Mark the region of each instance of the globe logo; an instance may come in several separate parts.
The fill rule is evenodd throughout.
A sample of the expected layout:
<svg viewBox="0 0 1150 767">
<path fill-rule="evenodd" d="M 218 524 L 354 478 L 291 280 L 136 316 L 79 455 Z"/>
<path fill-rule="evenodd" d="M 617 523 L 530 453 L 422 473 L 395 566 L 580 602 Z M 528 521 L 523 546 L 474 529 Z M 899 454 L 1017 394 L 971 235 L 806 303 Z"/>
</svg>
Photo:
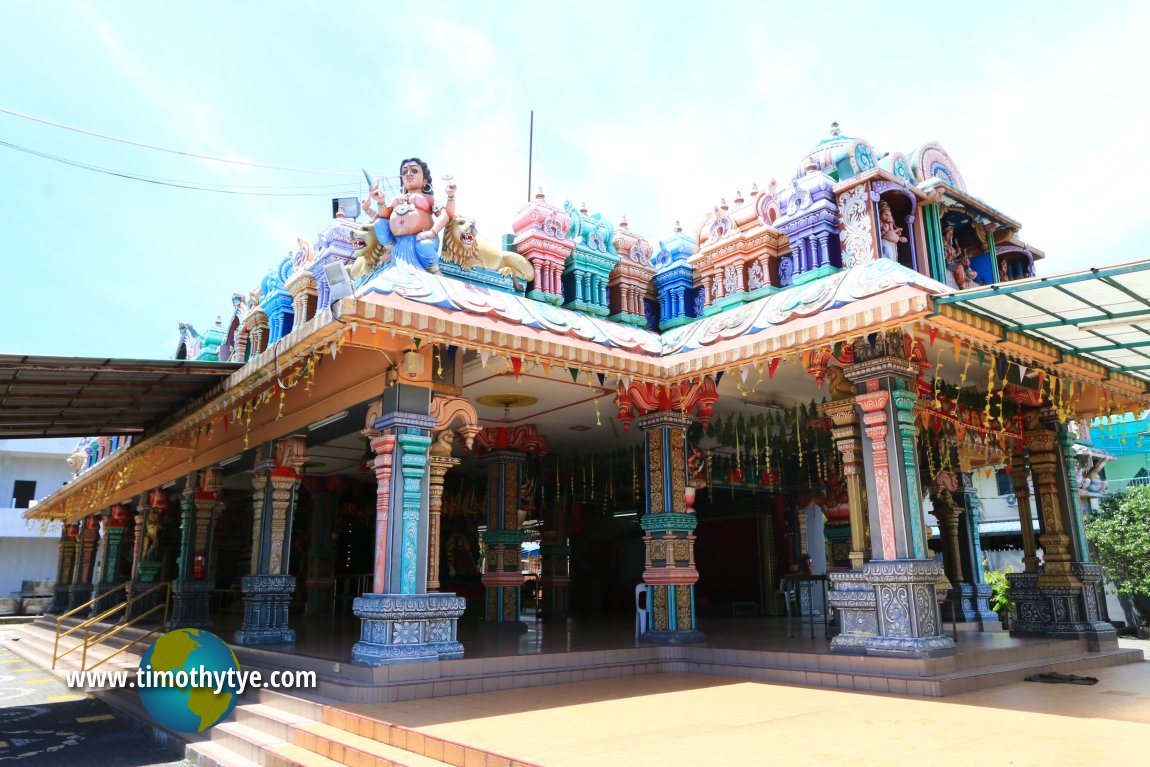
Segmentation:
<svg viewBox="0 0 1150 767">
<path fill-rule="evenodd" d="M 229 647 L 217 636 L 207 631 L 183 627 L 159 637 L 142 657 L 136 684 L 143 705 L 155 721 L 168 729 L 179 732 L 202 732 L 216 725 L 230 714 L 237 702 L 240 670 L 238 660 Z"/>
</svg>

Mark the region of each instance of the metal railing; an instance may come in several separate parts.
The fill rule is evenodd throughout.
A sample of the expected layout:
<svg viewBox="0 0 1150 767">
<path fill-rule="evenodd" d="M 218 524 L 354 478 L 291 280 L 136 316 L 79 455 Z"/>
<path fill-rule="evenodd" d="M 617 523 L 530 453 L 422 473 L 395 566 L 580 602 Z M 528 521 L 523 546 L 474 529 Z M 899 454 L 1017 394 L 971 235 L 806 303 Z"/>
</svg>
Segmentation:
<svg viewBox="0 0 1150 767">
<path fill-rule="evenodd" d="M 132 594 L 132 582 L 128 581 L 57 617 L 52 666 L 54 670 L 57 662 L 78 649 L 81 650 L 80 672 L 96 668 L 116 656 L 126 651 L 162 629 L 168 621 L 171 591 L 170 582 L 159 583 L 138 594 Z M 112 638 L 160 610 L 163 610 L 161 622 L 145 634 L 124 645 L 90 667 L 87 666 L 88 648 Z M 62 630 L 62 622 L 121 590 L 125 590 L 126 600 L 66 630 Z M 161 591 L 163 595 L 163 600 L 132 618 L 132 606 Z M 60 640 L 79 631 L 83 631 L 83 638 L 79 643 L 60 653 Z M 122 622 L 93 634 L 93 625 L 105 621 L 121 612 L 125 613 Z"/>
</svg>

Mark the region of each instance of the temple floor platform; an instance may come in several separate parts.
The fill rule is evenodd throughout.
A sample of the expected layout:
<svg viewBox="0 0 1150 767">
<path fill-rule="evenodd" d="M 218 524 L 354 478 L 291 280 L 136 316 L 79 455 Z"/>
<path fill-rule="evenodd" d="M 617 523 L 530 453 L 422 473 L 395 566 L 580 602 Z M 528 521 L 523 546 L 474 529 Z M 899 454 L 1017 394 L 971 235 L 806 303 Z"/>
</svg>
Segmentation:
<svg viewBox="0 0 1150 767">
<path fill-rule="evenodd" d="M 1150 668 L 1141 649 L 1118 648 L 1089 653 L 1084 641 L 1011 638 L 1004 634 L 959 633 L 956 656 L 922 660 L 832 654 L 820 628 L 789 638 L 785 619 L 741 618 L 703 622 L 707 644 L 687 647 L 636 646 L 632 629 L 618 622 L 570 621 L 561 627 L 529 621 L 525 634 L 500 634 L 463 622 L 459 630 L 467 652 L 465 659 L 370 668 L 348 662 L 358 620 L 299 617 L 296 644 L 234 649 L 243 668 L 315 670 L 318 688 L 292 691 L 250 690 L 242 696 L 232 719 L 201 735 L 185 736 L 156 729 L 132 690 L 92 691 L 127 715 L 137 718 L 198 764 L 249 767 L 253 765 L 499 765 L 620 763 L 635 764 L 747 763 L 754 743 L 783 734 L 796 752 L 843 756 L 822 715 L 865 717 L 867 730 L 880 720 L 911 716 L 900 708 L 930 703 L 882 696 L 941 697 L 979 704 L 978 712 L 962 712 L 963 721 L 980 728 L 997 707 L 1029 710 L 1040 703 L 1059 716 L 1077 716 L 1048 703 L 1051 694 L 1073 709 L 1078 691 L 1058 689 L 1076 686 L 1024 684 L 1023 693 L 1007 694 L 1026 675 L 1051 671 L 1096 675 L 1115 688 L 1092 704 L 1121 708 L 1120 723 L 1106 723 L 1107 737 L 1127 738 L 1130 721 L 1150 725 Z M 5 646 L 39 667 L 51 668 L 54 618 L 5 628 Z M 134 669 L 147 641 L 110 660 L 104 667 Z M 653 711 L 691 711 L 691 727 L 683 728 L 678 716 L 654 717 L 663 724 L 651 729 Z M 58 662 L 55 675 L 80 667 L 76 653 Z M 111 653 L 112 646 L 90 648 L 90 663 Z M 912 720 L 936 719 L 935 709 L 915 709 Z M 228 639 L 227 615 L 212 630 Z M 143 630 L 133 627 L 122 633 L 125 638 Z"/>
</svg>

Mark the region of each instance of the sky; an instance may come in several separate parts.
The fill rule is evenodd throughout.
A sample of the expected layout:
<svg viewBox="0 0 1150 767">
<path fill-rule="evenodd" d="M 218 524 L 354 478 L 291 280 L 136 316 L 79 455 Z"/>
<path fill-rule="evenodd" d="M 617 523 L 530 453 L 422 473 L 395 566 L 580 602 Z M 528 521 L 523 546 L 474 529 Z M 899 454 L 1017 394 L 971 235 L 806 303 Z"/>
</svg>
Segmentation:
<svg viewBox="0 0 1150 767">
<path fill-rule="evenodd" d="M 1091 5 L 1028 2 L 952 3 L 596 2 L 284 3 L 0 0 L 0 108 L 109 136 L 197 155 L 323 173 L 307 173 L 204 160 L 110 141 L 0 113 L 0 142 L 119 172 L 268 195 L 214 193 L 146 183 L 75 167 L 0 145 L 0 253 L 6 297 L 0 303 L 0 353 L 172 359 L 182 321 L 202 331 L 230 313 L 232 292 L 248 293 L 302 237 L 312 240 L 330 222 L 332 196 L 363 195 L 362 172 L 395 176 L 400 159 L 415 155 L 427 160 L 440 192 L 446 173 L 458 184 L 457 211 L 477 218 L 481 237 L 497 243 L 527 199 L 528 117 L 534 109 L 533 181 L 553 203 L 582 202 L 654 242 L 669 235 L 677 220 L 691 232 L 720 199 L 792 177 L 801 158 L 828 133 L 831 121 L 883 151 L 910 152 L 931 140 L 945 146 L 973 194 L 1023 224 L 1021 238 L 1046 252 L 1041 275 L 1147 257 L 1141 238 L 1150 223 L 1141 188 L 1150 160 L 1139 144 L 1150 132 L 1150 106 L 1141 77 L 1150 3 L 1118 2 Z"/>
</svg>

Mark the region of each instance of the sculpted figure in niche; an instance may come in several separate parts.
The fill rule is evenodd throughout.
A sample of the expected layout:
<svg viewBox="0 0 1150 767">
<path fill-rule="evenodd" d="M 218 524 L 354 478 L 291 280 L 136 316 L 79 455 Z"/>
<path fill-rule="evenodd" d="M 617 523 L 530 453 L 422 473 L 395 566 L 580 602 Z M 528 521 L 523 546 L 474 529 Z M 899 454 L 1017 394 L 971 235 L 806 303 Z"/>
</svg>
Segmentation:
<svg viewBox="0 0 1150 767">
<path fill-rule="evenodd" d="M 142 543 L 140 561 L 152 561 L 160 524 L 159 514 L 155 512 L 149 512 L 145 523 L 144 538 Z"/>
<path fill-rule="evenodd" d="M 435 202 L 428 165 L 418 158 L 409 158 L 401 162 L 399 171 L 403 192 L 384 205 L 382 191 L 374 184 L 368 200 L 364 200 L 364 208 L 373 218 L 373 226 L 377 240 L 384 245 L 392 245 L 392 264 L 434 271 L 439 258 L 439 234 L 454 216 L 456 186 L 448 183 L 446 206 L 441 206 Z M 380 205 L 378 210 L 373 210 L 372 201 Z"/>
<path fill-rule="evenodd" d="M 948 225 L 943 231 L 943 250 L 947 275 L 947 283 L 957 289 L 961 289 L 972 286 L 978 273 L 970 267 L 970 260 L 963 249 L 957 243 L 953 227 Z"/>
<path fill-rule="evenodd" d="M 880 202 L 879 207 L 880 239 L 881 257 L 896 261 L 898 260 L 898 244 L 909 242 L 903 234 L 903 229 L 896 226 L 890 206 L 885 202 Z"/>
</svg>

